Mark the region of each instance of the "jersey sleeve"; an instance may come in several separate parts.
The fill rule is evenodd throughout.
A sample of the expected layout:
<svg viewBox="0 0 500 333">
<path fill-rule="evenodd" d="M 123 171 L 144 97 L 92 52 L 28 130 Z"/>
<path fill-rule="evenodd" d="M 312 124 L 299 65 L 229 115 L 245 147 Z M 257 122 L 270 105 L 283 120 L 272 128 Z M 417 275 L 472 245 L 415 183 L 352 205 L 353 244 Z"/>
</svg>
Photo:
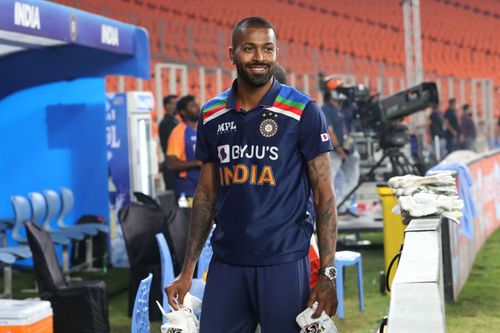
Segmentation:
<svg viewBox="0 0 500 333">
<path fill-rule="evenodd" d="M 323 112 L 316 103 L 311 101 L 307 105 L 302 114 L 299 124 L 299 144 L 301 153 L 307 161 L 311 160 L 322 153 L 333 150 L 327 128 L 327 123 Z"/>
<path fill-rule="evenodd" d="M 167 147 L 166 156 L 174 156 L 181 160 L 185 160 L 185 144 L 183 127 L 179 123 L 174 129 L 171 133 L 169 137 Z"/>
<path fill-rule="evenodd" d="M 214 160 L 211 152 L 208 138 L 207 127 L 203 122 L 201 115 L 198 121 L 197 130 L 197 134 L 195 154 L 195 158 L 203 162 L 214 162 Z"/>
</svg>

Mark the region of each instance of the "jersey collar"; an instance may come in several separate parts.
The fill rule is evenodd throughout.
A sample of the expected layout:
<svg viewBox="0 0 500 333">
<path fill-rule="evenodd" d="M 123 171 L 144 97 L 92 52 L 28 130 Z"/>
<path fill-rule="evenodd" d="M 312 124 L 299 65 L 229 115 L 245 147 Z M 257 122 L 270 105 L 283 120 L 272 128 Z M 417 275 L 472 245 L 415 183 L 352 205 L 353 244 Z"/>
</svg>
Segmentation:
<svg viewBox="0 0 500 333">
<path fill-rule="evenodd" d="M 276 79 L 272 78 L 273 82 L 271 86 L 264 96 L 261 100 L 259 104 L 262 107 L 268 107 L 274 104 L 275 100 L 279 93 L 281 85 Z M 237 91 L 238 89 L 237 84 L 237 80 L 235 79 L 229 92 L 226 108 L 239 112 L 241 111 L 240 105 L 239 105 L 237 97 Z"/>
</svg>

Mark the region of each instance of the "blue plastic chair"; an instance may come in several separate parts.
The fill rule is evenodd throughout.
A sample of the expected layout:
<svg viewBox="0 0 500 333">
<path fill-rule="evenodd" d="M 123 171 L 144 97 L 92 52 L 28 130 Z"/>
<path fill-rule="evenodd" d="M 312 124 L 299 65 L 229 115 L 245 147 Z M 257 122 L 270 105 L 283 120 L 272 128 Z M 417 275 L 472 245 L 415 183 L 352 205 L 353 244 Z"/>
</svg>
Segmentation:
<svg viewBox="0 0 500 333">
<path fill-rule="evenodd" d="M 64 212 L 62 208 L 62 204 L 59 195 L 55 191 L 51 190 L 44 190 L 43 193 L 46 202 L 47 208 L 47 212 L 44 224 L 43 226 L 46 231 L 51 232 L 58 230 L 51 226 L 51 222 L 55 217 L 57 222 L 58 227 L 62 230 L 62 229 L 74 231 L 78 231 L 86 236 L 93 236 L 97 234 L 97 230 L 91 227 L 87 227 L 83 225 L 65 225 L 60 223 L 61 217 L 64 213 L 63 219 L 68 211 Z"/>
<path fill-rule="evenodd" d="M 360 311 L 364 311 L 364 296 L 363 285 L 362 262 L 362 258 L 360 253 L 352 251 L 340 251 L 335 253 L 335 265 L 337 270 L 336 285 L 337 295 L 338 299 L 338 303 L 337 314 L 339 319 L 344 319 L 344 267 L 349 266 L 356 265 L 357 272 L 358 278 L 357 280 L 358 284 L 358 291 L 359 305 Z"/>
<path fill-rule="evenodd" d="M 157 233 L 156 238 L 160 253 L 161 260 L 162 278 L 162 282 L 163 300 L 162 305 L 165 310 L 168 314 L 171 310 L 168 304 L 168 298 L 165 292 L 165 288 L 168 284 L 174 280 L 175 276 L 174 274 L 172 258 L 165 238 L 162 233 Z M 203 299 L 203 296 L 205 284 L 202 279 L 193 279 L 191 288 L 190 293 L 200 299 Z M 163 317 L 162 321 L 164 325 L 167 321 L 165 317 Z"/>
<path fill-rule="evenodd" d="M 30 200 L 32 215 L 31 222 L 38 224 L 42 221 L 46 222 L 44 218 L 49 220 L 50 225 L 50 219 L 54 216 L 54 211 L 51 211 L 50 214 L 47 214 L 47 205 L 46 201 L 44 197 L 41 193 L 35 192 L 30 192 L 28 195 Z M 84 233 L 80 231 L 76 230 L 59 230 L 53 229 L 48 232 L 54 243 L 66 246 L 67 242 L 63 242 L 63 244 L 57 242 L 58 237 L 54 241 L 53 236 L 59 236 L 64 238 L 68 238 L 71 240 L 82 240 L 84 237 Z"/>
<path fill-rule="evenodd" d="M 146 278 L 142 280 L 138 288 L 136 295 L 132 314 L 132 318 L 131 333 L 150 333 L 149 308 L 149 299 L 150 289 L 152 281 L 152 274 L 150 273 Z"/>
<path fill-rule="evenodd" d="M 27 238 L 21 235 L 20 231 L 24 226 L 24 221 L 31 221 L 31 217 L 32 217 L 30 204 L 26 198 L 22 196 L 12 196 L 11 199 L 15 215 L 15 224 L 12 233 L 12 238 L 20 244 L 28 244 Z M 53 242 L 62 245 L 63 272 L 69 280 L 69 252 L 68 247 L 71 241 L 70 237 L 55 233 L 51 233 L 50 237 Z M 71 236 L 74 239 L 83 239 L 83 234 Z M 46 219 L 48 219 L 52 216 L 49 208 L 46 215 Z"/>
<path fill-rule="evenodd" d="M 14 214 L 14 225 L 12 231 L 12 238 L 20 244 L 27 244 L 28 242 L 26 238 L 21 234 L 21 231 L 24 226 L 24 222 L 31 220 L 31 209 L 28 201 L 25 197 L 19 196 L 11 196 L 11 202 L 13 206 Z"/>
<path fill-rule="evenodd" d="M 13 207 L 14 215 L 14 219 L 10 222 L 13 223 L 8 226 L 13 228 L 12 235 L 13 239 L 20 244 L 20 246 L 6 247 L 0 248 L 0 253 L 6 253 L 12 255 L 16 258 L 21 258 L 23 259 L 31 257 L 31 252 L 28 246 L 26 246 L 28 240 L 20 234 L 20 230 L 22 229 L 24 221 L 29 220 L 31 215 L 30 210 L 26 210 L 26 204 L 27 202 L 25 198 L 21 196 L 12 196 L 11 200 Z M 10 260 L 10 256 L 7 256 L 8 260 Z"/>
<path fill-rule="evenodd" d="M 46 231 L 51 232 L 55 230 L 62 230 L 82 233 L 84 238 L 86 238 L 86 268 L 93 269 L 93 260 L 92 256 L 93 252 L 93 245 L 91 237 L 97 235 L 98 231 L 99 230 L 90 225 L 65 225 L 61 222 L 70 210 L 62 208 L 62 202 L 58 194 L 52 190 L 45 190 L 43 193 L 47 206 L 47 215 L 43 226 Z M 60 229 L 56 229 L 52 227 L 51 223 L 54 218 L 56 218 L 57 224 Z M 65 274 L 67 273 L 67 269 L 65 269 Z M 108 227 L 104 226 L 102 227 L 106 228 Z"/>
<path fill-rule="evenodd" d="M 7 252 L 0 252 L 0 262 L 4 263 L 5 264 L 9 265 L 15 262 L 16 261 L 16 257 L 12 254 Z"/>
<path fill-rule="evenodd" d="M 109 233 L 109 228 L 107 225 L 99 223 L 88 223 L 81 225 L 67 225 L 63 222 L 69 212 L 73 209 L 74 203 L 74 196 L 72 191 L 68 188 L 60 187 L 60 197 L 62 208 L 59 216 L 57 220 L 57 224 L 61 229 L 77 227 L 87 232 L 92 231 L 91 235 L 96 235 L 98 231 Z"/>
<path fill-rule="evenodd" d="M 213 250 L 210 242 L 211 240 L 212 235 L 213 231 L 212 231 L 209 236 L 203 248 L 198 261 L 197 270 L 197 277 L 198 279 L 202 279 L 204 275 L 208 270 L 211 259 L 213 254 Z"/>
</svg>

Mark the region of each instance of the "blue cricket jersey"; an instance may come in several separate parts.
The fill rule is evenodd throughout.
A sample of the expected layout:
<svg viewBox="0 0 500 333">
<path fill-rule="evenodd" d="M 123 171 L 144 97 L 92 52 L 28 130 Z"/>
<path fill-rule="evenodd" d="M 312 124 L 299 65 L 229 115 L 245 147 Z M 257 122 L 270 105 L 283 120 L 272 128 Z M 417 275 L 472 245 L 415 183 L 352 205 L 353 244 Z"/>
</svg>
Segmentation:
<svg viewBox="0 0 500 333">
<path fill-rule="evenodd" d="M 300 259 L 308 255 L 313 222 L 306 208 L 311 190 L 306 167 L 306 162 L 332 149 L 323 112 L 311 98 L 290 87 L 274 81 L 271 87 L 257 107 L 249 112 L 241 111 L 237 102 L 237 84 L 236 79 L 231 89 L 227 90 L 205 104 L 202 109 L 197 132 L 196 159 L 215 164 L 219 186 L 215 210 L 216 229 L 211 239 L 215 258 L 230 264 L 246 266 L 259 266 L 279 264 Z"/>
</svg>

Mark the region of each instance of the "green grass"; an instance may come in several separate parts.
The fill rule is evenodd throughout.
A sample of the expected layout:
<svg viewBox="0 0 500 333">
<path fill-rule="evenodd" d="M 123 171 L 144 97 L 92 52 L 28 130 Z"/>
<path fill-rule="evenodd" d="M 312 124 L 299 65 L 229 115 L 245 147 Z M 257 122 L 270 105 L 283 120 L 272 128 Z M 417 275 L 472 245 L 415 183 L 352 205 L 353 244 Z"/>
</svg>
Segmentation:
<svg viewBox="0 0 500 333">
<path fill-rule="evenodd" d="M 447 333 L 478 332 L 482 333 L 497 332 L 500 325 L 500 255 L 500 228 L 490 238 L 482 249 L 477 258 L 474 267 L 457 303 L 446 305 Z M 384 316 L 388 314 L 389 298 L 379 292 L 379 273 L 384 267 L 383 248 L 375 248 L 360 250 L 363 257 L 363 273 L 365 304 L 365 312 L 360 312 L 358 306 L 358 300 L 357 279 L 354 267 L 347 267 L 346 272 L 344 309 L 345 317 L 342 321 L 334 316 L 334 320 L 341 333 L 372 333 Z M 109 319 L 113 333 L 130 333 L 130 319 L 127 315 L 129 273 L 128 269 L 110 269 L 106 275 L 99 273 L 89 273 L 74 275 L 87 279 L 102 279 L 106 281 L 109 298 Z M 21 289 L 33 288 L 34 284 L 32 272 L 28 270 L 23 271 L 15 270 L 13 279 L 14 293 L 14 298 L 20 299 L 38 296 L 34 294 L 21 293 Z M 367 239 L 376 244 L 382 244 L 382 234 L 378 233 L 362 234 L 362 239 Z M 160 322 L 151 322 L 151 333 L 160 333 Z"/>
<path fill-rule="evenodd" d="M 479 253 L 476 259 L 471 273 L 456 303 L 447 305 L 446 310 L 447 333 L 476 332 L 486 333 L 493 332 L 499 332 L 500 324 L 500 231 L 498 228 L 495 233 L 489 238 Z"/>
<path fill-rule="evenodd" d="M 380 293 L 380 273 L 384 268 L 384 259 L 383 248 L 375 248 L 356 250 L 362 254 L 363 268 L 363 281 L 365 308 L 364 312 L 360 312 L 358 300 L 357 275 L 354 266 L 347 267 L 345 274 L 344 297 L 344 319 L 340 320 L 335 316 L 333 319 L 340 332 L 357 333 L 364 333 L 373 332 L 384 316 L 388 315 L 389 297 Z M 360 235 L 363 240 L 368 240 L 374 244 L 382 244 L 383 240 L 382 233 L 368 233 Z"/>
</svg>

